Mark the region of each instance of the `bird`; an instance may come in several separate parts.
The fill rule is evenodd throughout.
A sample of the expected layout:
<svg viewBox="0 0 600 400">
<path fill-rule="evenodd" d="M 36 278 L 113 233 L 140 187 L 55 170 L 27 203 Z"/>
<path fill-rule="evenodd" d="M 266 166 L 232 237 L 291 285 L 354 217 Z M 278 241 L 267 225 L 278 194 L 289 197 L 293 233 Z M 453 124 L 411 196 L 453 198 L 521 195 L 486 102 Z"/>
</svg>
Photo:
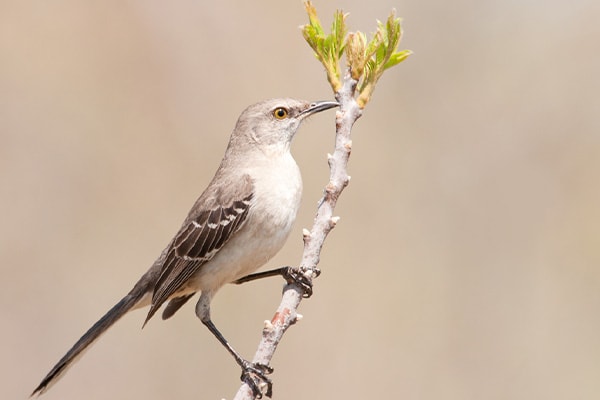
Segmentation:
<svg viewBox="0 0 600 400">
<path fill-rule="evenodd" d="M 299 168 L 290 152 L 290 145 L 302 121 L 314 114 L 340 105 L 334 101 L 308 101 L 286 98 L 266 100 L 247 107 L 240 115 L 232 132 L 223 158 L 213 178 L 194 204 L 177 232 L 157 259 L 135 284 L 131 290 L 87 331 L 53 367 L 30 395 L 41 395 L 60 379 L 70 366 L 83 355 L 84 351 L 118 320 L 130 311 L 150 306 L 143 327 L 166 302 L 161 318 L 168 319 L 199 291 L 200 295 L 195 308 L 196 315 L 233 357 L 242 370 L 241 379 L 249 385 L 256 397 L 262 397 L 261 385 L 267 384 L 267 394 L 270 398 L 272 384 L 267 375 L 273 371 L 270 366 L 249 362 L 240 355 L 222 335 L 211 320 L 210 307 L 211 301 L 220 288 L 229 283 L 240 283 L 268 276 L 282 275 L 289 281 L 296 281 L 310 289 L 291 266 L 252 274 L 267 262 L 282 248 L 290 233 L 300 205 L 302 190 L 302 180 Z"/>
</svg>

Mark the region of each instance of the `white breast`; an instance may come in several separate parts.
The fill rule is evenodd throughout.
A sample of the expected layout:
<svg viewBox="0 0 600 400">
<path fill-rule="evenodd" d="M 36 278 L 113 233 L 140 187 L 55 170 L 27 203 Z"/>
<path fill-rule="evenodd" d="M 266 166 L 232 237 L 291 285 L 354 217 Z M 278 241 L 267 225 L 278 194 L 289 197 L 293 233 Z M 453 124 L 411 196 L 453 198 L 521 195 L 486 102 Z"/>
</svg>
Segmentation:
<svg viewBox="0 0 600 400">
<path fill-rule="evenodd" d="M 255 271 L 272 258 L 283 246 L 292 228 L 300 204 L 302 189 L 302 182 L 299 169 L 292 156 L 288 153 L 270 160 L 262 165 L 256 165 L 246 170 L 254 179 L 255 191 L 249 213 L 244 225 L 226 245 L 214 258 L 203 266 L 193 281 L 192 285 L 201 290 L 214 292 L 223 285 Z"/>
</svg>

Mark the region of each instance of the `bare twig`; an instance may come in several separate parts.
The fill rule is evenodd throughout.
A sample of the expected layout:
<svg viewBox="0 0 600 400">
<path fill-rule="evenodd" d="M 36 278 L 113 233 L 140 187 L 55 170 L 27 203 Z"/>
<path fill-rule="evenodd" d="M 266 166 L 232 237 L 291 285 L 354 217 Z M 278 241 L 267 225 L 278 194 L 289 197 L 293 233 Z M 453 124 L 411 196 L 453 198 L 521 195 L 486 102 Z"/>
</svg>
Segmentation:
<svg viewBox="0 0 600 400">
<path fill-rule="evenodd" d="M 347 186 L 350 179 L 347 173 L 347 165 L 351 150 L 351 130 L 354 122 L 363 114 L 354 97 L 357 82 L 347 73 L 344 79 L 342 87 L 335 97 L 340 104 L 340 109 L 336 114 L 336 131 L 335 150 L 328 158 L 330 169 L 329 181 L 324 190 L 324 194 L 320 202 L 312 228 L 304 231 L 304 249 L 300 266 L 307 279 L 312 280 L 319 262 L 321 249 L 328 234 L 335 226 L 339 218 L 333 215 L 336 204 L 343 189 Z M 297 309 L 303 297 L 303 290 L 297 283 L 287 284 L 284 289 L 281 301 L 271 321 L 265 321 L 265 325 L 260 343 L 252 361 L 258 363 L 269 365 L 277 347 L 286 330 L 298 320 Z M 246 383 L 243 382 L 234 399 L 239 400 L 254 399 L 252 391 Z"/>
<path fill-rule="evenodd" d="M 321 249 L 327 236 L 339 220 L 333 213 L 340 195 L 349 182 L 350 178 L 347 173 L 347 166 L 352 146 L 351 131 L 354 124 L 371 98 L 375 85 L 385 70 L 398 64 L 404 60 L 412 53 L 408 50 L 397 51 L 402 32 L 399 19 L 393 10 L 385 24 L 379 22 L 377 31 L 369 41 L 362 32 L 347 33 L 345 22 L 346 15 L 341 10 L 335 11 L 331 34 L 325 33 L 317 16 L 316 10 L 310 1 L 305 1 L 305 7 L 309 17 L 309 23 L 302 28 L 304 37 L 325 69 L 330 84 L 340 105 L 340 109 L 336 114 L 336 132 L 334 153 L 328 156 L 330 171 L 329 181 L 325 187 L 323 196 L 319 204 L 312 228 L 303 232 L 304 248 L 300 265 L 300 269 L 309 283 L 317 275 Z M 272 319 L 265 322 L 262 338 L 252 362 L 265 365 L 269 364 L 285 331 L 299 319 L 298 308 L 304 294 L 303 288 L 297 283 L 290 283 L 284 289 L 282 299 Z M 234 399 L 239 400 L 248 400 L 256 398 L 247 383 L 243 382 Z M 347 67 L 344 77 L 340 79 L 340 59 L 345 52 Z"/>
</svg>

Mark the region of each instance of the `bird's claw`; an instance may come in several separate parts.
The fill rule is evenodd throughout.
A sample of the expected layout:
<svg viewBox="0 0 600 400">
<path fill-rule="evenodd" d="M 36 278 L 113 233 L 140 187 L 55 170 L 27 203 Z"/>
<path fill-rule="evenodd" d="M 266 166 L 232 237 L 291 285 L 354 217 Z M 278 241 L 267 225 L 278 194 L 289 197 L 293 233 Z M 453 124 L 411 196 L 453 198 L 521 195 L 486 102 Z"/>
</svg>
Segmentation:
<svg viewBox="0 0 600 400">
<path fill-rule="evenodd" d="M 287 283 L 290 284 L 294 283 L 300 286 L 303 290 L 303 297 L 307 298 L 311 297 L 313 293 L 313 289 L 312 278 L 308 278 L 305 274 L 309 269 L 305 268 L 298 268 L 288 267 L 284 269 L 283 276 Z M 313 278 L 318 277 L 322 271 L 315 267 L 310 269 Z"/>
<path fill-rule="evenodd" d="M 273 367 L 259 363 L 245 362 L 242 367 L 242 371 L 241 380 L 247 384 L 253 392 L 253 396 L 258 399 L 262 398 L 265 384 L 267 388 L 264 393 L 269 399 L 272 395 L 272 381 L 266 375 L 273 373 Z"/>
</svg>

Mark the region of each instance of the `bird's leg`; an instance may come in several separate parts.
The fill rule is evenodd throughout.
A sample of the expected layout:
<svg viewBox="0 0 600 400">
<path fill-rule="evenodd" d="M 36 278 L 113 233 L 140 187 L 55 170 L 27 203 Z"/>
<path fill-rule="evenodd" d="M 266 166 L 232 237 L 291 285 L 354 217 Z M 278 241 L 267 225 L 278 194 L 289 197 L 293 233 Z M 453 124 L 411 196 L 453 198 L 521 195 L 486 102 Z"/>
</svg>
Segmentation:
<svg viewBox="0 0 600 400">
<path fill-rule="evenodd" d="M 262 272 L 255 273 L 247 275 L 232 282 L 236 284 L 240 284 L 268 277 L 277 276 L 282 276 L 288 284 L 297 283 L 303 290 L 303 298 L 310 298 L 313 292 L 312 286 L 312 279 L 309 279 L 304 273 L 309 269 L 301 268 L 296 268 L 288 266 Z M 318 268 L 312 268 L 313 277 L 318 277 L 321 272 Z"/>
<path fill-rule="evenodd" d="M 267 385 L 267 389 L 265 393 L 267 397 L 272 397 L 272 381 L 266 375 L 270 374 L 274 371 L 272 367 L 263 364 L 250 362 L 241 357 L 239 353 L 232 347 L 216 327 L 210 318 L 210 302 L 212 295 L 207 292 L 202 292 L 201 296 L 196 306 L 196 314 L 202 322 L 227 350 L 233 356 L 235 360 L 242 369 L 242 374 L 240 379 L 249 385 L 255 398 L 262 398 L 263 392 L 261 388 L 261 382 Z"/>
</svg>

